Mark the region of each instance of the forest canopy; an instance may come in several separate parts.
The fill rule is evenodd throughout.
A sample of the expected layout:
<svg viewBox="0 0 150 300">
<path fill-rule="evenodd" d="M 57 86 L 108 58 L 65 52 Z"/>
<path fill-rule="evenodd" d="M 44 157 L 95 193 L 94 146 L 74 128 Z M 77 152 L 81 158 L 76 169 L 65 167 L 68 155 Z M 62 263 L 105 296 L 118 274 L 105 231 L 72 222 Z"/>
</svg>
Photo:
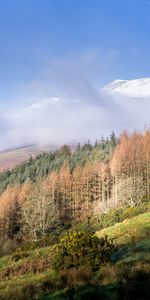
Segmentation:
<svg viewBox="0 0 150 300">
<path fill-rule="evenodd" d="M 60 224 L 65 227 L 91 217 L 100 212 L 105 212 L 113 208 L 134 207 L 145 201 L 149 200 L 150 196 L 150 131 L 145 131 L 143 134 L 135 132 L 130 135 L 124 131 L 118 139 L 113 132 L 109 138 L 102 138 L 93 145 L 89 141 L 82 145 L 78 144 L 74 151 L 67 145 L 62 146 L 59 150 L 53 152 L 40 154 L 34 160 L 32 157 L 26 162 L 19 165 L 11 171 L 7 171 L 0 174 L 0 236 L 12 238 L 19 235 L 22 238 L 29 237 L 32 239 L 36 239 L 50 232 Z"/>
</svg>

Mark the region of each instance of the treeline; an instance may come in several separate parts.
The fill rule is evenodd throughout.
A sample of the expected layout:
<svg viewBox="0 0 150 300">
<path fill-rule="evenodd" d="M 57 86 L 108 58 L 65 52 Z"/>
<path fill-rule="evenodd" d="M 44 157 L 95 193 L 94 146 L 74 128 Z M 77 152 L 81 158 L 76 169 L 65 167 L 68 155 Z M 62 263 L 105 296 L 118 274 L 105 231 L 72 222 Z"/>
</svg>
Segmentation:
<svg viewBox="0 0 150 300">
<path fill-rule="evenodd" d="M 72 153 L 66 145 L 58 151 L 53 153 L 54 159 L 46 165 L 46 157 L 51 157 L 52 154 L 44 154 L 34 160 L 30 159 L 29 162 L 18 167 L 9 174 L 9 180 L 14 173 L 14 186 L 7 183 L 7 187 L 0 197 L 0 228 L 1 236 L 7 236 L 11 238 L 16 235 L 36 239 L 46 234 L 59 225 L 68 227 L 73 223 L 77 223 L 85 218 L 89 218 L 93 215 L 101 211 L 105 211 L 111 208 L 126 207 L 133 207 L 150 198 L 150 131 L 147 131 L 142 134 L 136 133 L 129 135 L 125 132 L 121 135 L 119 141 L 113 133 L 110 139 L 98 142 L 93 146 L 88 142 L 83 146 L 78 146 L 76 150 Z M 37 167 L 33 177 L 26 175 L 23 183 L 19 181 L 18 175 L 22 167 L 27 170 L 36 165 Z M 45 170 L 47 165 L 48 172 L 38 174 L 38 171 Z M 43 168 L 42 161 L 45 162 Z"/>
<path fill-rule="evenodd" d="M 90 161 L 104 161 L 109 160 L 118 142 L 118 139 L 113 131 L 109 138 L 103 138 L 102 136 L 100 140 L 96 140 L 94 146 L 89 140 L 82 145 L 78 144 L 75 150 L 71 150 L 70 146 L 66 145 L 63 146 L 58 150 L 40 154 L 35 158 L 30 157 L 28 161 L 21 163 L 11 170 L 8 170 L 0 173 L 0 192 L 2 192 L 10 185 L 18 184 L 22 184 L 28 180 L 32 182 L 38 181 L 42 178 L 47 176 L 53 171 L 59 171 L 65 162 L 67 162 L 71 172 L 77 165 L 84 166 Z"/>
</svg>

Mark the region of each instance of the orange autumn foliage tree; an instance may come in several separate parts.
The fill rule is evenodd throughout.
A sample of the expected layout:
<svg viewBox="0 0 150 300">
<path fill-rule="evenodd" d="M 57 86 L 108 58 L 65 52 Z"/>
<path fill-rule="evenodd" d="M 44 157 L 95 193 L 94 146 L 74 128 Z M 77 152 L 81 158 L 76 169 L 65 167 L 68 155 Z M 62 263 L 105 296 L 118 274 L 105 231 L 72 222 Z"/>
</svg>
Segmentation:
<svg viewBox="0 0 150 300">
<path fill-rule="evenodd" d="M 20 228 L 24 235 L 28 234 L 32 238 L 36 239 L 52 230 L 58 223 L 64 226 L 68 226 L 74 222 L 76 223 L 101 211 L 106 211 L 111 207 L 115 208 L 117 207 L 136 206 L 142 201 L 150 198 L 150 131 L 146 131 L 142 134 L 135 132 L 131 135 L 124 132 L 121 134 L 119 143 L 114 150 L 112 157 L 109 161 L 89 161 L 81 166 L 80 163 L 71 170 L 69 165 L 66 161 L 59 170 L 53 171 L 47 176 L 37 182 L 26 181 L 23 185 L 9 186 L 0 196 L 0 231 L 2 235 L 7 235 L 11 237 L 19 232 Z"/>
</svg>

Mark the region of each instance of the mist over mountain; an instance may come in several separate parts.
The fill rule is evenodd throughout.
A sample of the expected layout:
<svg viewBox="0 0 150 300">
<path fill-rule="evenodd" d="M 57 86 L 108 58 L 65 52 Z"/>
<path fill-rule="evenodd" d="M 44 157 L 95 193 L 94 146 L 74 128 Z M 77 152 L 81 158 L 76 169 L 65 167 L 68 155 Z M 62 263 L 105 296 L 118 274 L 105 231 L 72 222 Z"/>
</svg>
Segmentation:
<svg viewBox="0 0 150 300">
<path fill-rule="evenodd" d="M 142 78 L 144 79 L 130 80 L 117 80 L 110 83 L 103 88 L 99 92 L 94 88 L 86 91 L 85 86 L 77 91 L 76 96 L 74 92 L 62 97 L 50 96 L 23 107 L 19 106 L 13 110 L 10 106 L 9 110 L 3 112 L 0 123 L 1 127 L 1 134 L 3 137 L 0 142 L 0 149 L 28 144 L 45 145 L 49 144 L 54 145 L 61 145 L 65 143 L 76 143 L 79 141 L 83 142 L 87 139 L 91 139 L 92 142 L 98 137 L 102 135 L 108 135 L 113 129 L 117 134 L 125 128 L 128 130 L 136 129 L 141 130 L 150 123 L 150 119 L 149 115 L 150 111 L 150 78 Z"/>
</svg>

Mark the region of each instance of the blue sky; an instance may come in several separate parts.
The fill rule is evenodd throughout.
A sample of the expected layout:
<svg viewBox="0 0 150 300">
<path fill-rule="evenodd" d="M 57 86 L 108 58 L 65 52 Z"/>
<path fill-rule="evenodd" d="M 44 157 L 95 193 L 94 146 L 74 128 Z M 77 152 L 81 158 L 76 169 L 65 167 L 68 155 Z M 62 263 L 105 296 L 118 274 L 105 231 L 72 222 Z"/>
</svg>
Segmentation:
<svg viewBox="0 0 150 300">
<path fill-rule="evenodd" d="M 36 102 L 49 97 L 63 97 L 67 99 L 82 99 L 82 103 L 93 104 L 93 108 L 98 103 L 103 106 L 104 101 L 99 101 L 98 91 L 106 84 L 116 79 L 131 79 L 150 76 L 150 0 L 0 0 L 0 108 L 1 126 L 0 133 L 7 135 L 7 143 L 4 142 L 0 148 L 13 142 L 14 135 L 19 139 L 23 132 L 11 134 L 12 127 L 19 128 L 25 126 L 24 122 L 14 124 L 14 114 L 20 114 L 20 110 L 29 106 Z M 107 128 L 107 132 L 117 128 L 117 122 L 112 126 L 104 120 L 101 124 L 101 130 Z M 63 114 L 70 120 L 70 109 L 71 103 Z M 89 111 L 79 105 L 87 114 L 84 118 L 88 121 Z M 84 126 L 92 128 L 94 120 L 90 120 L 90 124 L 85 123 Z M 116 120 L 117 109 L 116 114 L 112 114 L 110 118 Z M 59 122 L 56 113 L 56 119 L 53 124 Z M 41 117 L 39 114 L 36 122 L 38 123 Z M 121 128 L 125 127 L 128 124 L 122 123 Z M 24 135 L 28 136 L 29 127 Z M 98 132 L 100 125 L 95 126 Z M 49 129 L 49 125 L 46 125 L 46 129 Z M 115 107 L 112 102 L 111 107 Z M 143 120 L 142 126 L 145 125 Z M 53 110 L 49 113 L 53 114 Z"/>
<path fill-rule="evenodd" d="M 34 81 L 46 79 L 47 60 L 60 59 L 68 57 L 84 56 L 85 53 L 95 52 L 101 67 L 96 71 L 95 78 L 95 82 L 101 86 L 106 83 L 117 78 L 130 79 L 140 77 L 150 77 L 150 61 L 149 57 L 150 49 L 150 1 L 144 0 L 27 0 L 23 1 L 17 0 L 0 0 L 0 101 L 8 100 L 15 95 L 17 89 L 19 94 L 21 92 L 19 88 L 24 84 Z"/>
</svg>

